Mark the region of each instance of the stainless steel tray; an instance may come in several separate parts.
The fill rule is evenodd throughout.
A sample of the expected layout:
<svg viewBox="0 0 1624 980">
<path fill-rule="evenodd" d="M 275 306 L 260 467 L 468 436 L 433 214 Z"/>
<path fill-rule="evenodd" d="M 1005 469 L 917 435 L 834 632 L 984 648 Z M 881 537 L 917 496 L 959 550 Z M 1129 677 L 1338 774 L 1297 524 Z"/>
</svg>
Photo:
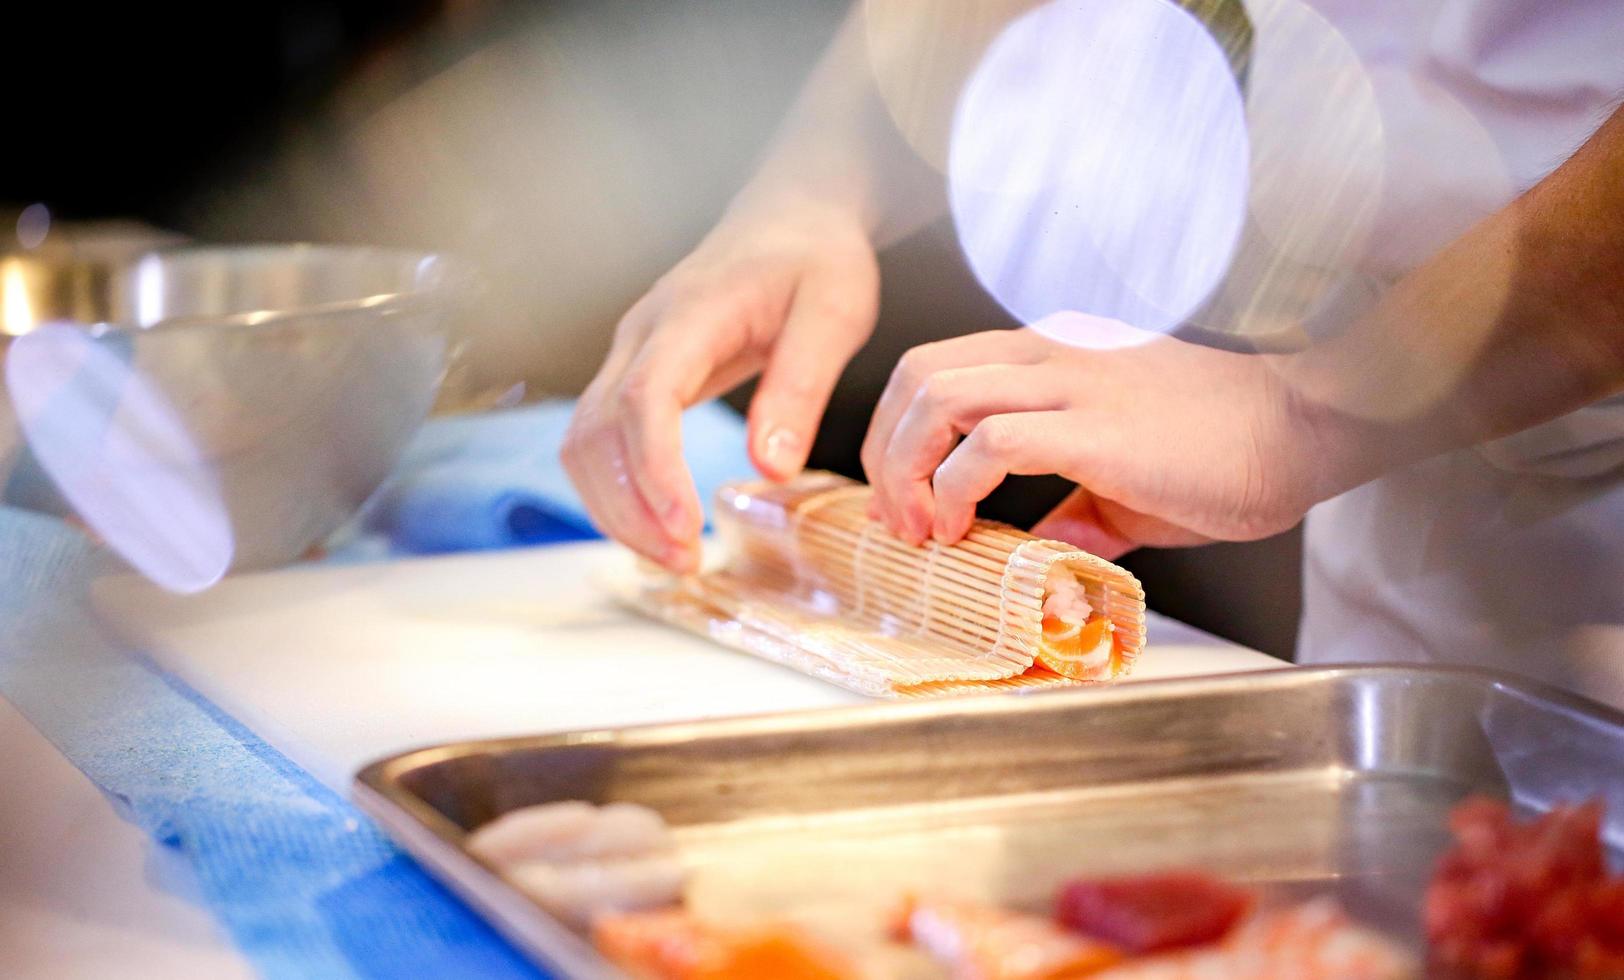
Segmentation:
<svg viewBox="0 0 1624 980">
<path fill-rule="evenodd" d="M 355 797 L 402 845 L 540 963 L 572 978 L 618 975 L 583 940 L 548 917 L 461 848 L 465 832 L 515 807 L 554 800 L 635 801 L 655 808 L 672 824 L 694 876 L 688 901 L 703 913 L 789 914 L 851 933 L 878 932 L 904 890 L 938 891 L 1044 909 L 1058 883 L 1070 876 L 1194 865 L 1286 892 L 1335 893 L 1355 914 L 1407 942 L 1417 942 L 1419 901 L 1433 861 L 1446 842 L 1445 815 L 1452 804 L 1474 791 L 1511 799 L 1529 811 L 1598 795 L 1606 800 L 1615 861 L 1624 842 L 1624 714 L 1501 674 L 1467 670 L 1358 667 L 1289 670 L 1086 689 L 970 698 L 456 744 L 410 752 L 375 763 L 357 775 Z"/>
</svg>

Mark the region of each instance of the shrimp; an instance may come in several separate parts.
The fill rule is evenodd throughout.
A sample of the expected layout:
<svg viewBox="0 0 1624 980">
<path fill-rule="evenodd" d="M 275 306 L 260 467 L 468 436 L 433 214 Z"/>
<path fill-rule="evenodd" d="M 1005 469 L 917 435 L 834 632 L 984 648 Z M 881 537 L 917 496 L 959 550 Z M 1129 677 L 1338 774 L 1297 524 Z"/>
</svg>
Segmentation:
<svg viewBox="0 0 1624 980">
<path fill-rule="evenodd" d="M 1045 581 L 1045 595 L 1042 608 L 1044 617 L 1079 626 L 1088 621 L 1094 612 L 1083 587 L 1069 569 L 1057 564 L 1050 568 Z"/>
<path fill-rule="evenodd" d="M 1384 937 L 1351 921 L 1333 900 L 1321 898 L 1281 911 L 1260 913 L 1244 923 L 1220 945 L 1142 959 L 1098 974 L 1097 980 L 1207 980 L 1211 978 L 1245 978 L 1249 980 L 1406 980 L 1420 975 L 1413 960 Z"/>
<path fill-rule="evenodd" d="M 1045 582 L 1046 593 L 1042 607 L 1042 632 L 1037 653 L 1037 662 L 1061 675 L 1078 679 L 1100 680 L 1112 677 L 1116 666 L 1114 624 L 1102 616 L 1089 618 L 1095 614 L 1083 588 L 1069 569 L 1056 565 L 1050 569 Z"/>
<path fill-rule="evenodd" d="M 904 906 L 895 931 L 898 937 L 907 940 L 949 969 L 955 980 L 1056 980 L 1090 975 L 1121 960 L 1121 954 L 1115 948 L 1068 931 L 1047 919 L 965 902 L 909 900 Z"/>
</svg>

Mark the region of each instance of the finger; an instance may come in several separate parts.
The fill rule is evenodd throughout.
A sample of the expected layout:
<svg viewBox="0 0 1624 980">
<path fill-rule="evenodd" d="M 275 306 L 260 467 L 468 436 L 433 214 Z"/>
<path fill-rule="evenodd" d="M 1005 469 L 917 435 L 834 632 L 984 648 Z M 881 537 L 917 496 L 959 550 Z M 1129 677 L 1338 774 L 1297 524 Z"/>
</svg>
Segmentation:
<svg viewBox="0 0 1624 980">
<path fill-rule="evenodd" d="M 1214 543 L 1217 539 L 1155 516 L 1132 509 L 1105 497 L 1098 497 L 1096 504 L 1102 527 L 1114 533 L 1128 544 L 1128 549 L 1141 546 L 1164 547 L 1184 547 Z"/>
<path fill-rule="evenodd" d="M 877 310 L 877 286 L 866 287 L 841 277 L 807 277 L 798 288 L 783 330 L 771 354 L 749 411 L 750 450 L 757 468 L 771 479 L 788 480 L 803 468 L 818 426 L 840 374 L 870 332 Z"/>
<path fill-rule="evenodd" d="M 933 481 L 935 504 L 933 536 L 944 545 L 957 542 L 967 533 L 974 518 L 976 505 L 989 494 L 1009 475 L 1030 475 L 1056 472 L 1059 452 L 1066 451 L 1068 463 L 1077 457 L 1076 447 L 1068 445 L 1065 421 L 1073 416 L 1065 411 L 991 415 L 981 421 L 936 470 Z"/>
<path fill-rule="evenodd" d="M 871 484 L 881 472 L 895 426 L 920 387 L 929 376 L 941 370 L 987 364 L 1032 364 L 1042 360 L 1048 350 L 1048 342 L 1027 330 L 994 330 L 919 346 L 905 353 L 896 366 L 878 402 L 861 450 L 861 461 Z M 874 501 L 878 511 L 896 531 L 902 529 L 881 489 L 875 490 Z"/>
<path fill-rule="evenodd" d="M 695 540 L 704 522 L 698 494 L 682 453 L 681 414 L 695 402 L 715 367 L 729 362 L 742 351 L 744 328 L 734 312 L 719 303 L 691 307 L 662 321 L 627 369 L 619 387 L 619 404 L 616 408 L 623 423 L 627 466 L 633 485 L 669 535 L 679 542 Z"/>
<path fill-rule="evenodd" d="M 988 415 L 1056 409 L 1064 405 L 1066 378 L 1041 366 L 980 365 L 939 371 L 925 380 L 898 422 L 880 466 L 877 482 L 901 524 L 900 536 L 913 543 L 921 543 L 932 534 L 935 506 L 931 482 L 933 474 L 953 449 L 960 436 L 971 432 Z"/>
<path fill-rule="evenodd" d="M 694 400 L 695 404 L 716 398 L 731 391 L 760 372 L 765 361 L 765 356 L 754 350 L 740 353 L 713 371 L 710 377 L 701 387 Z"/>
<path fill-rule="evenodd" d="M 1062 541 L 1109 560 L 1113 560 L 1137 546 L 1138 542 L 1130 539 L 1102 514 L 1100 505 L 1103 501 L 1085 488 L 1077 488 L 1033 527 L 1031 533 L 1038 537 Z"/>
<path fill-rule="evenodd" d="M 659 305 L 652 302 L 652 290 L 617 323 L 615 340 L 603 365 L 581 396 L 565 442 L 563 461 L 595 524 L 607 534 L 653 560 L 682 571 L 697 564 L 697 543 L 680 526 L 675 535 L 653 512 L 629 471 L 620 415 L 624 377 L 657 322 Z M 760 369 L 761 356 L 743 350 L 718 368 L 701 388 L 695 400 L 709 399 L 737 386 Z"/>
<path fill-rule="evenodd" d="M 616 428 L 577 417 L 567 437 L 563 457 L 566 470 L 577 487 L 593 523 L 605 534 L 644 556 L 678 572 L 692 571 L 698 563 L 697 545 L 675 539 L 668 533 L 633 485 L 628 469 L 623 439 Z"/>
<path fill-rule="evenodd" d="M 635 356 L 642 348 L 659 319 L 659 311 L 663 307 L 652 289 L 636 302 L 617 322 L 609 350 L 592 383 L 606 387 L 615 385 L 624 374 Z"/>
</svg>

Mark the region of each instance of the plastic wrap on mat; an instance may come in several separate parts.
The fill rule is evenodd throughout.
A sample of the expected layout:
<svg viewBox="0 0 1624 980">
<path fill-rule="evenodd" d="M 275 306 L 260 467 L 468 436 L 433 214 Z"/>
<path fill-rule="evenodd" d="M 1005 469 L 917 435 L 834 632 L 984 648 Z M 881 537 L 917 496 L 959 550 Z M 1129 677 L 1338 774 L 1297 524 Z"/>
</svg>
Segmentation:
<svg viewBox="0 0 1624 980">
<path fill-rule="evenodd" d="M 869 487 L 832 474 L 811 472 L 787 484 L 755 482 L 726 485 L 720 492 L 715 522 L 726 555 L 720 568 L 693 577 L 650 576 L 631 600 L 636 608 L 739 649 L 870 696 L 915 697 L 1108 680 L 1127 672 L 1144 645 L 1144 594 L 1136 578 L 1113 564 L 1063 543 L 1039 539 L 1006 525 L 978 520 L 965 540 L 951 546 L 907 544 L 865 516 Z"/>
</svg>

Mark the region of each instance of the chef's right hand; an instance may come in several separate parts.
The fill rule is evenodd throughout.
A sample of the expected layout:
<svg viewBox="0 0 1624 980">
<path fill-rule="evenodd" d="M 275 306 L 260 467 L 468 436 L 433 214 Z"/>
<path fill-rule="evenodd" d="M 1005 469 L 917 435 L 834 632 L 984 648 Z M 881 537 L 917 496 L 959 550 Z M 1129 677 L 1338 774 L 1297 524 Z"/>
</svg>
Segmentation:
<svg viewBox="0 0 1624 980">
<path fill-rule="evenodd" d="M 736 209 L 688 256 L 667 273 L 619 322 L 607 360 L 580 399 L 564 443 L 563 462 L 598 528 L 640 553 L 679 573 L 696 569 L 703 516 L 695 485 L 682 456 L 680 415 L 690 405 L 720 395 L 760 372 L 762 377 L 748 414 L 748 446 L 755 465 L 767 478 L 789 480 L 803 468 L 816 429 L 840 372 L 874 329 L 879 285 L 876 256 L 863 224 L 849 210 L 803 201 Z"/>
</svg>

